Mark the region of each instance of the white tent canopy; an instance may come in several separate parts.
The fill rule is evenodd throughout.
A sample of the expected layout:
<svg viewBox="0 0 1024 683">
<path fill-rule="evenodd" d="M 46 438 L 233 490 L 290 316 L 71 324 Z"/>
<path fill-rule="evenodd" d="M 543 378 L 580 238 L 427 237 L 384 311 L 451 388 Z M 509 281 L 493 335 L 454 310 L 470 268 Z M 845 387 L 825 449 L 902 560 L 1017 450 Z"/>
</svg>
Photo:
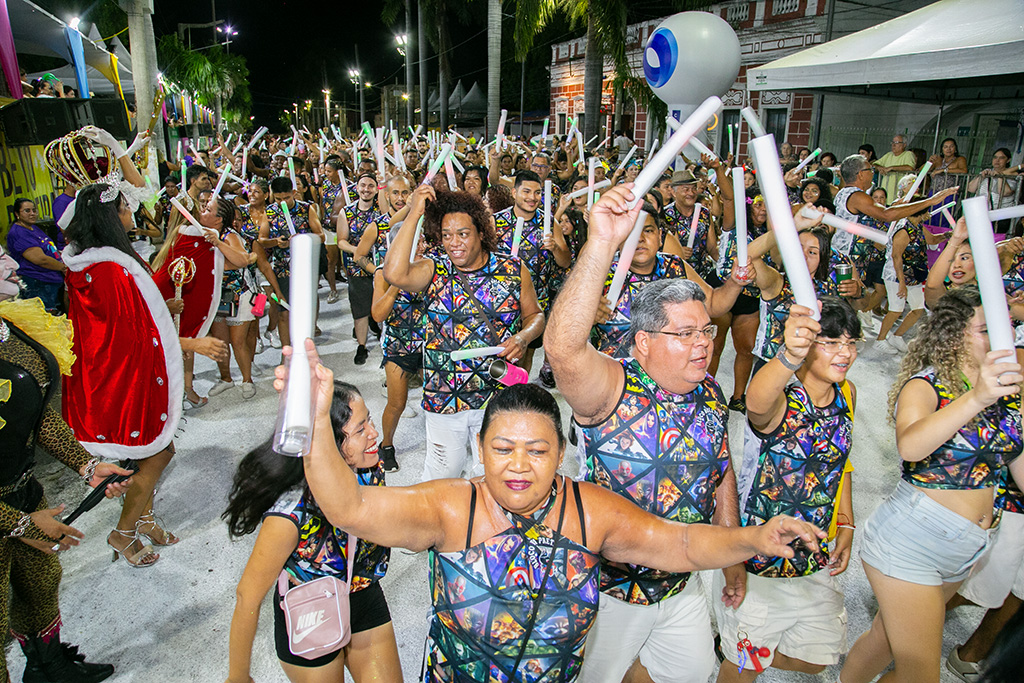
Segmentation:
<svg viewBox="0 0 1024 683">
<path fill-rule="evenodd" d="M 1024 3 L 1020 0 L 941 0 L 918 10 L 847 36 L 812 47 L 748 71 L 747 80 L 749 90 L 822 90 L 887 97 L 912 101 L 938 102 L 977 99 L 1015 99 L 1024 96 Z"/>
</svg>

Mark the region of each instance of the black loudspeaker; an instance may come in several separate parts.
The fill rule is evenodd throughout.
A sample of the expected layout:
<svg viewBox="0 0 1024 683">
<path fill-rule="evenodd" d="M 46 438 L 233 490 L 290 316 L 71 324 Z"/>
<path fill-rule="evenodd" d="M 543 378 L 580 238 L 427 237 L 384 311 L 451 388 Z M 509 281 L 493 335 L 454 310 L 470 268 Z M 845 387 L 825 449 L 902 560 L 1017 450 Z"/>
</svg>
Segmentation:
<svg viewBox="0 0 1024 683">
<path fill-rule="evenodd" d="M 39 145 L 45 144 L 68 133 L 73 127 L 70 109 L 67 101 L 55 98 L 26 98 L 12 103 L 0 109 L 0 120 L 4 129 L 7 146 Z"/>
<path fill-rule="evenodd" d="M 128 120 L 124 102 L 119 99 L 98 99 L 94 98 L 89 100 L 92 111 L 92 124 L 106 130 L 119 140 L 130 140 L 134 139 Z"/>
</svg>

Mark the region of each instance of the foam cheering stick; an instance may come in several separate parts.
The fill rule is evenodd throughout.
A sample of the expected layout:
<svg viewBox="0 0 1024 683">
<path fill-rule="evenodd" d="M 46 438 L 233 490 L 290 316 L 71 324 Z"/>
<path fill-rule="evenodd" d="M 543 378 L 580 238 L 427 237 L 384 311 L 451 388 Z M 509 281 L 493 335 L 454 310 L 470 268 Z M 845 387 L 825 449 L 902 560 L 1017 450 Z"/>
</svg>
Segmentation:
<svg viewBox="0 0 1024 683">
<path fill-rule="evenodd" d="M 566 195 L 568 199 L 573 199 L 577 197 L 583 196 L 589 193 L 591 188 L 587 187 L 573 192 Z M 611 185 L 610 179 L 605 179 L 605 180 L 595 183 L 592 189 L 597 190 Z"/>
<path fill-rule="evenodd" d="M 732 171 L 732 176 L 734 199 L 735 226 L 737 250 L 737 260 L 743 268 L 748 260 L 747 247 L 748 249 L 747 233 L 744 174 L 742 167 L 734 167 Z"/>
<path fill-rule="evenodd" d="M 583 164 L 585 157 L 585 153 L 582 135 L 581 131 L 577 128 L 575 130 L 577 145 L 578 149 L 579 159 L 578 163 Z"/>
<path fill-rule="evenodd" d="M 265 126 L 261 126 L 254 135 L 248 144 L 247 147 L 251 149 L 260 139 L 268 130 Z"/>
<path fill-rule="evenodd" d="M 289 156 L 287 161 L 289 176 L 292 186 L 292 190 L 297 190 L 296 176 L 295 171 L 293 158 Z"/>
<path fill-rule="evenodd" d="M 867 239 L 883 245 L 888 243 L 889 239 L 886 232 L 855 223 L 831 214 L 825 213 L 821 213 L 809 207 L 803 207 L 800 212 L 804 217 L 815 219 L 820 215 L 824 224 L 844 231 L 859 237 Z"/>
<path fill-rule="evenodd" d="M 986 196 L 965 199 L 962 204 L 964 216 L 966 220 L 980 294 L 982 299 L 991 351 L 1007 351 L 1006 361 L 1014 361 L 1014 336 L 1010 321 L 1000 263 L 995 244 L 992 226 Z"/>
<path fill-rule="evenodd" d="M 954 200 L 948 203 L 930 211 L 930 215 L 934 216 L 940 213 L 943 213 L 954 206 L 956 202 L 954 198 Z M 990 217 L 993 220 L 999 220 L 994 218 Z"/>
<path fill-rule="evenodd" d="M 594 135 L 588 142 L 587 140 L 586 146 L 588 147 L 593 144 L 593 143 L 598 137 L 598 135 Z"/>
<path fill-rule="evenodd" d="M 444 164 L 445 159 L 448 157 L 452 149 L 450 143 L 445 143 L 441 148 L 436 158 L 431 165 L 421 185 L 429 185 Z"/>
<path fill-rule="evenodd" d="M 701 155 L 706 155 L 713 159 L 717 160 L 718 159 L 717 155 L 713 152 L 701 141 L 696 136 L 690 140 L 690 145 L 694 147 Z"/>
<path fill-rule="evenodd" d="M 592 208 L 594 200 L 593 199 L 595 180 L 596 167 L 598 160 L 595 156 L 589 159 L 588 170 L 588 181 L 587 204 L 588 211 Z"/>
<path fill-rule="evenodd" d="M 543 122 L 542 132 L 541 137 L 543 142 L 546 144 L 548 136 L 549 123 L 549 119 L 550 118 L 546 117 Z"/>
<path fill-rule="evenodd" d="M 237 154 L 239 150 L 243 147 L 244 143 L 244 141 L 240 135 L 240 138 L 236 145 L 232 150 L 232 155 L 233 155 Z"/>
<path fill-rule="evenodd" d="M 543 234 L 546 240 L 552 233 L 552 217 L 551 210 L 552 188 L 552 181 L 547 178 L 544 182 L 543 215 Z"/>
<path fill-rule="evenodd" d="M 496 355 L 504 351 L 506 347 L 500 346 L 491 346 L 487 347 L 481 347 L 457 350 L 450 353 L 450 357 L 453 362 L 462 361 L 469 359 Z"/>
<path fill-rule="evenodd" d="M 424 217 L 421 215 L 417 222 L 414 232 L 412 246 L 409 258 L 409 263 L 411 264 L 415 261 L 418 243 L 419 243 L 422 233 L 422 229 Z"/>
<path fill-rule="evenodd" d="M 174 208 L 180 212 L 189 222 L 191 224 L 201 230 L 206 230 L 192 214 L 180 203 L 176 197 L 170 198 L 170 202 Z"/>
<path fill-rule="evenodd" d="M 638 149 L 637 145 L 633 145 L 632 147 L 626 156 L 616 169 L 615 174 L 619 173 L 625 166 L 629 161 Z"/>
<path fill-rule="evenodd" d="M 312 398 L 315 379 L 307 356 L 305 340 L 313 336 L 316 302 L 316 283 L 318 275 L 320 240 L 315 234 L 306 234 L 293 237 L 290 246 L 290 271 L 289 300 L 291 307 L 289 318 L 289 325 L 293 347 L 284 388 L 281 393 L 273 449 L 283 455 L 301 457 L 309 453 L 311 447 L 315 412 Z"/>
<path fill-rule="evenodd" d="M 750 128 L 753 137 L 762 137 L 767 134 L 758 117 L 756 112 L 750 107 L 744 107 L 740 112 L 743 118 L 747 123 Z"/>
<path fill-rule="evenodd" d="M 925 176 L 932 167 L 932 162 L 927 160 L 920 170 L 909 190 L 903 198 L 903 201 L 909 201 L 920 186 Z"/>
<path fill-rule="evenodd" d="M 774 230 L 777 242 L 794 295 L 796 303 L 811 309 L 813 319 L 819 319 L 820 315 L 813 283 L 807 265 L 803 250 L 793 218 L 773 136 L 764 134 L 751 141 L 754 156 L 758 166 L 762 193 Z"/>
<path fill-rule="evenodd" d="M 212 195 L 211 201 L 216 200 L 219 196 L 226 179 L 229 174 L 230 164 L 226 164 L 223 168 Z"/>
<path fill-rule="evenodd" d="M 444 165 L 446 176 L 450 191 L 454 192 L 458 190 L 455 172 L 452 163 L 452 158 L 450 155 L 444 159 Z"/>
<path fill-rule="evenodd" d="M 504 140 L 504 132 L 506 121 L 508 111 L 506 109 L 502 109 L 501 111 L 497 129 L 497 144 L 496 148 L 498 151 L 502 151 Z"/>
<path fill-rule="evenodd" d="M 619 252 L 618 261 L 608 293 L 607 300 L 610 308 L 614 310 L 630 269 L 631 263 L 637 247 L 642 230 L 648 216 L 645 211 L 640 211 L 633 229 L 621 247 Z"/>
<path fill-rule="evenodd" d="M 247 173 L 248 154 L 249 150 L 247 146 L 243 151 L 242 167 L 241 169 L 242 177 L 241 182 L 247 184 L 248 171 Z"/>
<path fill-rule="evenodd" d="M 989 217 L 990 221 L 996 221 L 1014 218 L 1018 218 L 1024 216 L 1024 204 L 1015 206 L 989 211 Z"/>
<path fill-rule="evenodd" d="M 703 206 L 699 202 L 695 204 L 694 211 L 691 222 L 690 230 L 687 239 L 687 247 L 692 249 L 694 245 L 699 223 L 700 216 Z"/>
<path fill-rule="evenodd" d="M 659 144 L 659 139 L 656 138 L 652 144 L 650 151 L 647 154 L 648 157 L 653 155 L 657 149 Z"/>
<path fill-rule="evenodd" d="M 606 147 L 611 140 L 611 136 L 607 136 L 597 148 L 598 149 L 606 148 Z"/>
<path fill-rule="evenodd" d="M 728 138 L 728 149 L 731 154 L 734 147 L 734 135 L 733 128 L 732 124 L 727 126 Z"/>
<path fill-rule="evenodd" d="M 949 210 L 944 208 L 942 211 L 942 214 L 946 219 L 948 223 L 951 228 L 955 227 L 956 222 Z"/>
<path fill-rule="evenodd" d="M 405 171 L 406 167 L 399 142 L 397 130 L 391 130 L 391 138 L 394 156 L 398 167 L 401 171 Z"/>
<path fill-rule="evenodd" d="M 794 168 L 792 172 L 799 172 L 815 159 L 819 155 L 821 154 L 822 150 L 820 147 L 818 147 Z"/>
<path fill-rule="evenodd" d="M 454 152 L 449 156 L 452 162 L 459 171 L 461 173 L 465 173 L 465 169 L 463 165 L 459 161 L 456 154 Z"/>
<path fill-rule="evenodd" d="M 516 224 L 513 235 L 513 240 L 511 248 L 511 254 L 514 258 L 518 256 L 519 248 L 521 243 L 524 224 L 524 219 L 521 217 L 517 217 Z"/>
<path fill-rule="evenodd" d="M 279 205 L 285 218 L 291 237 L 296 235 L 296 230 L 287 204 L 282 200 Z"/>
</svg>

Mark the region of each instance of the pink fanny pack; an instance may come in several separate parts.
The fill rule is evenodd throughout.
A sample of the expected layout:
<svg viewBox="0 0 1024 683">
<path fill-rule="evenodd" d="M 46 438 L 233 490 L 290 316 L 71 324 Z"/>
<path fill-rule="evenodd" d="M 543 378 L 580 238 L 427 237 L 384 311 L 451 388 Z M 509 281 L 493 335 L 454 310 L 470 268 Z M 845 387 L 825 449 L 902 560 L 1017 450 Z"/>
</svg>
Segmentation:
<svg viewBox="0 0 1024 683">
<path fill-rule="evenodd" d="M 302 583 L 289 589 L 289 575 L 283 569 L 278 579 L 278 591 L 281 596 L 290 651 L 295 655 L 310 660 L 335 652 L 348 644 L 351 637 L 351 627 L 349 598 L 358 539 L 349 533 L 347 545 L 347 583 L 333 576 L 326 576 Z"/>
</svg>

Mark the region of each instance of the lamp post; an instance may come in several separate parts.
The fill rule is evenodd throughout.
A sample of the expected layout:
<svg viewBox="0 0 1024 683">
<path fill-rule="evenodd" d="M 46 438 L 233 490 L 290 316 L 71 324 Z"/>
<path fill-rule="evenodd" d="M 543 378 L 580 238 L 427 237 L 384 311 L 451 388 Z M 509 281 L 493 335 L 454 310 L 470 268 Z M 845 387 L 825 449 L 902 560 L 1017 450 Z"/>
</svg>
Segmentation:
<svg viewBox="0 0 1024 683">
<path fill-rule="evenodd" d="M 324 95 L 325 107 L 325 115 L 324 119 L 325 121 L 324 126 L 325 128 L 330 126 L 331 119 L 330 112 L 330 97 L 331 93 L 330 89 L 322 89 Z"/>
<path fill-rule="evenodd" d="M 232 41 L 232 37 L 238 35 L 238 32 L 230 25 L 226 25 L 223 27 L 218 25 L 216 28 L 216 32 L 223 34 L 225 37 L 225 42 L 220 43 L 226 47 L 226 52 L 230 55 L 230 45 Z"/>
<path fill-rule="evenodd" d="M 365 97 L 363 89 L 360 87 L 361 81 L 361 75 L 359 69 L 354 68 L 350 68 L 348 72 L 352 83 L 359 97 L 360 109 L 360 123 L 366 120 L 365 115 Z M 370 87 L 368 83 L 366 87 Z"/>
</svg>

